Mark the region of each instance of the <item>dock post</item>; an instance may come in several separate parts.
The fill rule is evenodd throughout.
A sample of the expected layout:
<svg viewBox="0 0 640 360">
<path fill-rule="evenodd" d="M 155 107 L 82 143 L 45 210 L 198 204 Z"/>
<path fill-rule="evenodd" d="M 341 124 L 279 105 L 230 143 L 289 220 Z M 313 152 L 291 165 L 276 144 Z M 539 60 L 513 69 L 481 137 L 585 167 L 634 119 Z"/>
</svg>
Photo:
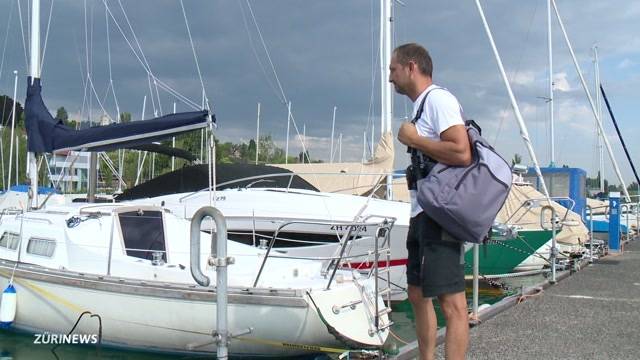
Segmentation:
<svg viewBox="0 0 640 360">
<path fill-rule="evenodd" d="M 474 244 L 473 247 L 473 292 L 472 311 L 474 319 L 478 319 L 479 294 L 479 244 Z"/>
<path fill-rule="evenodd" d="M 215 338 L 211 341 L 216 344 L 217 359 L 222 360 L 228 359 L 228 345 L 230 334 L 228 330 L 228 325 L 227 310 L 228 304 L 227 266 L 233 264 L 235 260 L 231 257 L 227 257 L 227 232 L 226 221 L 223 215 L 217 208 L 206 206 L 199 209 L 192 217 L 190 228 L 190 268 L 192 276 L 197 283 L 202 286 L 210 286 L 210 279 L 202 271 L 200 267 L 200 248 L 201 224 L 204 218 L 211 217 L 214 221 L 216 226 L 215 241 L 212 241 L 208 265 L 216 267 L 216 329 L 212 335 Z M 194 344 L 190 346 L 193 348 L 204 346 L 212 342 L 209 342 L 201 344 Z"/>
<path fill-rule="evenodd" d="M 591 206 L 590 205 L 586 205 L 584 209 L 584 215 L 583 219 L 587 220 L 587 215 L 588 213 L 589 234 L 589 262 L 593 264 L 593 211 Z"/>
<path fill-rule="evenodd" d="M 620 239 L 620 192 L 610 192 L 609 195 L 609 247 L 610 251 L 617 253 L 621 252 Z"/>
</svg>

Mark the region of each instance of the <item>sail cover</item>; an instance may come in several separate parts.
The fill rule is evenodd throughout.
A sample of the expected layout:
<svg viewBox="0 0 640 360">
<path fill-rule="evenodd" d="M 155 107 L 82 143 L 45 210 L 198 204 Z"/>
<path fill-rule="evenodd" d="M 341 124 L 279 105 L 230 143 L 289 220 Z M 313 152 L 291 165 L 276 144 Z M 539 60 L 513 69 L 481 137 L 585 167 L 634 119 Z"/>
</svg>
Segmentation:
<svg viewBox="0 0 640 360">
<path fill-rule="evenodd" d="M 52 152 L 63 150 L 102 151 L 131 147 L 165 139 L 178 134 L 206 127 L 208 123 L 208 114 L 206 110 L 202 111 L 178 113 L 147 120 L 93 127 L 81 130 L 76 130 L 64 125 L 62 121 L 52 117 L 42 100 L 40 79 L 36 78 L 33 82 L 29 76 L 25 106 L 25 113 L 28 138 L 28 151 L 37 153 Z"/>
</svg>

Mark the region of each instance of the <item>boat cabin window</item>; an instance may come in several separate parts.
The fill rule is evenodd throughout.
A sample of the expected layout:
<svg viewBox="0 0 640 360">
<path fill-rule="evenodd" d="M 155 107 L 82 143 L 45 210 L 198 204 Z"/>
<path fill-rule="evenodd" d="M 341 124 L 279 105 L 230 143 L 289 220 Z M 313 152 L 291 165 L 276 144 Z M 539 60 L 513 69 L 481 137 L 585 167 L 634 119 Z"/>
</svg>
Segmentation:
<svg viewBox="0 0 640 360">
<path fill-rule="evenodd" d="M 16 250 L 18 246 L 19 240 L 19 234 L 10 232 L 4 232 L 0 238 L 0 247 L 3 247 L 12 250 Z"/>
<path fill-rule="evenodd" d="M 55 250 L 56 245 L 56 241 L 52 239 L 36 238 L 30 238 L 27 247 L 27 253 L 35 255 L 43 256 L 48 257 L 52 257 Z"/>
<path fill-rule="evenodd" d="M 125 248 L 127 255 L 144 259 L 153 260 L 153 252 L 163 252 L 162 259 L 167 262 L 166 253 L 163 220 L 161 211 L 147 210 L 137 210 L 137 211 L 123 212 L 118 215 Z"/>
</svg>

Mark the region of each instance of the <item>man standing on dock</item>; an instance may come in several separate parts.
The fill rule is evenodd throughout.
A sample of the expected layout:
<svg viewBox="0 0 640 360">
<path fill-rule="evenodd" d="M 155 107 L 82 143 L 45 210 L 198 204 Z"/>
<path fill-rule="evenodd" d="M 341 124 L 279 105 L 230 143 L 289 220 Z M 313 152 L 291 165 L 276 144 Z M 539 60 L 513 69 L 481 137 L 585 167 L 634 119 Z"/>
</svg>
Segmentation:
<svg viewBox="0 0 640 360">
<path fill-rule="evenodd" d="M 432 60 L 426 49 L 418 44 L 411 43 L 400 46 L 394 50 L 390 63 L 389 81 L 394 85 L 397 92 L 410 98 L 414 105 L 414 121 L 403 123 L 398 132 L 398 140 L 409 147 L 412 157 L 412 164 L 407 170 L 407 180 L 411 197 L 411 216 L 407 239 L 408 258 L 407 271 L 408 295 L 416 320 L 416 331 L 421 359 L 435 359 L 437 324 L 432 298 L 437 297 L 446 320 L 445 355 L 447 359 L 464 359 L 467 351 L 469 332 L 464 276 L 464 244 L 449 235 L 421 209 L 416 200 L 416 181 L 426 176 L 436 162 L 454 166 L 466 166 L 471 163 L 472 155 L 460 105 L 457 100 L 448 90 L 432 84 Z"/>
</svg>

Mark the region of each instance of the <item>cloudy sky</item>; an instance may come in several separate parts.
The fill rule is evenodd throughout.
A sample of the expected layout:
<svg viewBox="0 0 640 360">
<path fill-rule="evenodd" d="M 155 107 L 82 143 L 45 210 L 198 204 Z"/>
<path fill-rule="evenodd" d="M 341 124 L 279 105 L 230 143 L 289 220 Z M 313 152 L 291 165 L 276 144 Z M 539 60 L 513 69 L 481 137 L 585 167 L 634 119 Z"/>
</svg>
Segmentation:
<svg viewBox="0 0 640 360">
<path fill-rule="evenodd" d="M 184 0 L 184 4 L 207 96 L 218 119 L 217 136 L 226 141 L 247 141 L 256 135 L 257 103 L 261 103 L 261 135 L 269 134 L 284 147 L 287 119 L 285 100 L 290 101 L 299 133 L 306 129 L 306 141 L 312 157 L 328 160 L 333 108 L 337 106 L 336 135 L 343 133 L 343 160 L 361 160 L 365 133 L 371 138 L 371 123 L 375 123 L 376 139 L 379 135 L 379 76 L 378 65 L 379 4 L 378 0 L 306 1 L 283 0 L 225 1 Z M 196 103 L 201 103 L 202 90 L 179 0 L 108 0 L 109 15 L 102 0 L 55 0 L 53 7 L 42 74 L 45 100 L 52 111 L 63 105 L 74 118 L 100 117 L 104 109 L 115 118 L 115 100 L 109 89 L 109 46 L 114 90 L 121 110 L 131 112 L 134 119 L 141 118 L 143 99 L 147 95 L 146 117 L 171 112 L 176 101 L 178 111 L 191 109 L 161 88 L 152 99 L 145 61 L 155 76 Z M 418 42 L 425 45 L 434 57 L 434 81 L 450 89 L 460 100 L 468 117 L 475 119 L 483 128 L 486 136 L 508 160 L 517 152 L 529 163 L 530 159 L 518 132 L 515 117 L 474 1 L 407 0 L 394 4 L 394 43 Z M 640 147 L 636 140 L 640 130 L 637 119 L 640 78 L 640 1 L 556 0 L 590 91 L 594 90 L 593 44 L 598 45 L 601 78 L 634 160 L 640 161 Z M 546 102 L 548 77 L 546 27 L 546 0 L 484 0 L 484 9 L 540 162 L 545 166 L 550 160 L 549 114 Z M 555 17 L 552 24 L 555 91 L 556 163 L 585 168 L 592 176 L 597 164 L 595 121 Z M 0 77 L 0 93 L 13 93 L 13 70 L 20 72 L 19 98 L 24 98 L 26 66 L 18 3 L 21 7 L 23 30 L 27 37 L 27 1 L 3 0 L 0 27 L 3 55 Z M 632 174 L 609 118 L 604 116 L 605 129 L 627 183 L 632 182 Z M 394 132 L 408 114 L 412 104 L 395 94 Z M 402 168 L 408 163 L 403 148 L 396 142 L 396 168 Z M 42 0 L 42 25 L 46 29 L 51 1 Z M 295 155 L 301 150 L 292 126 L 290 153 Z M 604 174 L 616 184 L 608 156 Z M 95 91 L 85 86 L 88 72 Z"/>
</svg>

